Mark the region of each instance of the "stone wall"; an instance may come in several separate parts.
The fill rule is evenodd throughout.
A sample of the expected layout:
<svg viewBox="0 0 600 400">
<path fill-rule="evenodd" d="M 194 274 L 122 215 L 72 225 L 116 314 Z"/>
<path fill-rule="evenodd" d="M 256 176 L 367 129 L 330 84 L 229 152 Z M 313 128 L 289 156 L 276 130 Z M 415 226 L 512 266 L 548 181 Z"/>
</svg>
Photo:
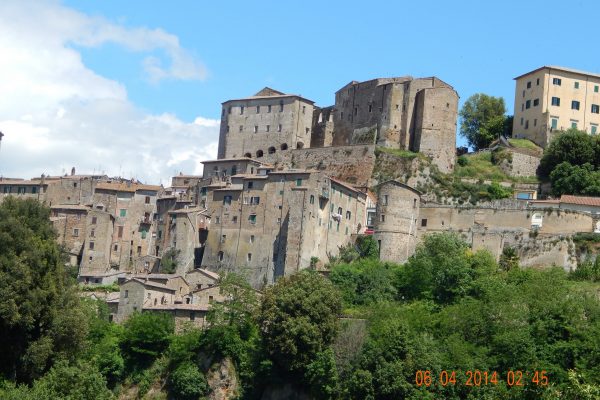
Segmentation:
<svg viewBox="0 0 600 400">
<path fill-rule="evenodd" d="M 515 177 L 531 177 L 537 175 L 537 170 L 540 164 L 541 156 L 530 154 L 527 152 L 514 149 L 508 149 L 504 148 L 501 150 L 497 150 L 496 157 L 500 158 L 498 165 L 507 175 Z M 506 153 L 506 157 L 502 155 Z"/>
<path fill-rule="evenodd" d="M 327 174 L 357 186 L 369 186 L 372 172 L 375 161 L 375 145 L 352 145 L 348 146 L 301 149 L 297 149 L 266 156 L 264 160 L 273 164 L 279 169 L 288 169 L 292 168 L 316 170 L 325 172 Z"/>
</svg>

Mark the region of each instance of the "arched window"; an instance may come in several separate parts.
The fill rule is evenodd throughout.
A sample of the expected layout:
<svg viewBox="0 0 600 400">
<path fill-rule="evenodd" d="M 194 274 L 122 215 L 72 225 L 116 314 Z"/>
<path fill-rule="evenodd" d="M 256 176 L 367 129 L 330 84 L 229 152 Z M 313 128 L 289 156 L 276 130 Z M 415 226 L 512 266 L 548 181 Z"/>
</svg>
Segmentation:
<svg viewBox="0 0 600 400">
<path fill-rule="evenodd" d="M 244 157 L 249 158 L 250 158 L 252 157 L 251 153 L 246 153 L 245 152 Z"/>
<path fill-rule="evenodd" d="M 347 211 L 346 214 L 346 219 L 350 220 L 351 218 L 351 211 Z"/>
<path fill-rule="evenodd" d="M 280 148 L 282 149 L 280 150 L 286 150 L 288 149 L 288 145 L 286 143 L 282 143 L 284 144 L 281 144 Z"/>
<path fill-rule="evenodd" d="M 263 152 L 262 150 L 258 150 L 256 153 L 256 157 L 259 158 L 263 157 Z"/>
<path fill-rule="evenodd" d="M 342 209 L 341 207 L 338 207 L 338 211 L 337 214 L 342 215 L 343 210 Z"/>
<path fill-rule="evenodd" d="M 298 149 L 302 149 L 304 145 L 304 143 L 299 141 L 300 142 L 297 142 L 296 148 Z"/>
<path fill-rule="evenodd" d="M 275 147 L 269 147 L 268 152 L 270 154 L 274 154 L 276 151 Z"/>
</svg>

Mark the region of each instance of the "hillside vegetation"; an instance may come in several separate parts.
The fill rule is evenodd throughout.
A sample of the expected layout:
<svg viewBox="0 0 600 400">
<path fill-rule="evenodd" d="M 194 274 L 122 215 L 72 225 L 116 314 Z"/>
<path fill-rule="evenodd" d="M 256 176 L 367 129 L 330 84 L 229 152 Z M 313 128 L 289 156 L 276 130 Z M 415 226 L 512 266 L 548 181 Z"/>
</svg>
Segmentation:
<svg viewBox="0 0 600 400">
<path fill-rule="evenodd" d="M 569 275 L 560 269 L 540 271 L 518 269 L 518 259 L 507 251 L 499 266 L 487 251 L 472 252 L 456 234 L 429 235 L 404 266 L 377 261 L 376 243 L 367 236 L 356 247 L 348 246 L 331 262 L 329 279 L 310 271 L 279 279 L 259 300 L 240 276 L 227 275 L 221 284 L 229 301 L 215 306 L 209 316 L 210 328 L 201 331 L 190 327 L 176 334 L 171 316 L 151 313 L 135 314 L 122 326 L 109 322 L 105 305 L 73 297 L 76 285 L 60 267 L 62 263 L 45 207 L 33 201 L 7 200 L 0 207 L 0 289 L 3 295 L 0 330 L 3 359 L 0 386 L 1 399 L 199 399 L 219 392 L 227 398 L 260 399 L 267 393 L 293 393 L 315 399 L 598 399 L 600 391 L 600 261 L 588 263 L 579 273 Z M 488 372 L 487 382 L 468 385 L 469 371 Z M 509 377 L 509 371 L 523 371 L 521 386 Z"/>
</svg>

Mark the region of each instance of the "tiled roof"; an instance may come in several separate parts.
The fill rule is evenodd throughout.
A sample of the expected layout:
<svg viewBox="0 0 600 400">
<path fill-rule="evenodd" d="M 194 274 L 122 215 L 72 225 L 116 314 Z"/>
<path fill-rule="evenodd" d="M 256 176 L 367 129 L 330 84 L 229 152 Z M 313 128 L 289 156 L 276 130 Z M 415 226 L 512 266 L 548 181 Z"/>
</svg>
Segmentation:
<svg viewBox="0 0 600 400">
<path fill-rule="evenodd" d="M 129 281 L 134 281 L 142 284 L 145 286 L 150 287 L 157 288 L 174 292 L 177 290 L 171 288 L 164 284 L 161 284 L 156 282 L 144 280 L 137 278 L 133 278 Z"/>
<path fill-rule="evenodd" d="M 220 275 L 217 273 L 210 271 L 206 269 L 195 269 L 187 273 L 199 272 L 204 274 L 216 280 L 218 280 L 220 279 Z"/>
<path fill-rule="evenodd" d="M 566 195 L 562 195 L 559 202 L 563 203 L 581 205 L 600 207 L 600 197 L 588 197 L 582 196 Z"/>
<path fill-rule="evenodd" d="M 150 305 L 142 307 L 145 310 L 180 310 L 201 311 L 209 311 L 209 305 L 191 304 L 158 304 L 156 305 Z"/>
</svg>

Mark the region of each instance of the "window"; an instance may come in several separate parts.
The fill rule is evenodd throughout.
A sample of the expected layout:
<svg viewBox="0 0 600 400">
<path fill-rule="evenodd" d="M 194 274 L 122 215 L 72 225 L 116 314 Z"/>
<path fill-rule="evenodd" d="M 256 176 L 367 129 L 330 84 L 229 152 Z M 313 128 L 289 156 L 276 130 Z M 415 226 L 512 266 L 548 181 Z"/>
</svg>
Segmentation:
<svg viewBox="0 0 600 400">
<path fill-rule="evenodd" d="M 97 223 L 97 217 L 95 216 L 93 217 L 92 218 L 92 222 L 90 223 L 95 224 Z"/>
<path fill-rule="evenodd" d="M 383 198 L 382 204 L 387 206 L 388 204 L 388 197 L 389 199 L 388 195 L 384 195 Z"/>
<path fill-rule="evenodd" d="M 250 214 L 248 218 L 249 223 L 252 224 L 256 224 L 256 214 Z"/>
<path fill-rule="evenodd" d="M 118 251 L 118 244 L 115 244 L 113 249 L 114 249 L 115 252 Z"/>
<path fill-rule="evenodd" d="M 244 113 L 244 106 L 241 106 L 240 109 L 240 114 L 243 115 Z"/>
<path fill-rule="evenodd" d="M 531 89 L 531 81 L 528 81 L 526 86 L 528 90 L 530 87 Z"/>
<path fill-rule="evenodd" d="M 311 195 L 310 198 L 310 204 L 314 204 L 315 197 L 313 196 L 315 195 Z"/>
<path fill-rule="evenodd" d="M 520 124 L 522 127 L 524 123 L 524 119 L 522 116 L 520 119 Z"/>
<path fill-rule="evenodd" d="M 227 237 L 226 235 L 222 235 L 221 238 L 220 244 L 221 243 L 225 243 L 226 241 L 226 237 Z"/>
<path fill-rule="evenodd" d="M 539 86 L 540 80 L 538 77 L 536 80 L 536 85 Z"/>
<path fill-rule="evenodd" d="M 263 157 L 264 153 L 262 150 L 258 150 L 256 153 L 256 157 L 259 158 Z"/>
<path fill-rule="evenodd" d="M 556 118 L 552 118 L 551 121 L 551 128 L 553 129 L 557 129 L 558 123 L 558 119 Z"/>
<path fill-rule="evenodd" d="M 89 242 L 89 249 L 92 250 L 94 249 L 94 242 Z"/>
<path fill-rule="evenodd" d="M 372 111 L 372 106 L 370 103 L 368 107 L 368 112 L 371 113 Z"/>
<path fill-rule="evenodd" d="M 255 242 L 255 237 L 254 235 L 250 235 L 249 243 L 251 243 L 251 244 Z"/>
<path fill-rule="evenodd" d="M 221 251 L 219 251 L 218 254 L 218 261 L 223 261 L 224 257 L 224 253 Z"/>
<path fill-rule="evenodd" d="M 310 128 L 305 128 L 305 133 L 308 134 L 310 133 Z"/>
<path fill-rule="evenodd" d="M 228 114 L 231 114 L 232 111 L 232 107 L 230 105 L 228 108 Z"/>
<path fill-rule="evenodd" d="M 118 226 L 117 230 L 118 232 L 118 238 L 122 238 L 123 236 L 123 226 Z"/>
<path fill-rule="evenodd" d="M 223 201 L 223 205 L 231 205 L 232 197 L 231 195 L 226 195 L 225 197 L 224 195 Z"/>
<path fill-rule="evenodd" d="M 534 127 L 537 126 L 537 119 L 534 119 Z"/>
<path fill-rule="evenodd" d="M 600 113 L 600 106 L 595 104 L 592 104 L 591 107 L 591 111 L 592 113 L 596 113 L 596 114 Z"/>
<path fill-rule="evenodd" d="M 284 106 L 283 101 L 280 101 L 279 106 L 279 112 L 283 112 L 284 108 Z"/>
<path fill-rule="evenodd" d="M 260 202 L 260 197 L 256 196 L 257 197 L 251 197 L 250 200 L 250 205 L 258 205 Z"/>
<path fill-rule="evenodd" d="M 247 189 L 252 189 L 253 187 L 253 181 L 248 181 L 247 185 Z"/>
<path fill-rule="evenodd" d="M 551 105 L 554 106 L 560 106 L 560 98 L 558 97 L 552 97 L 551 101 Z"/>
<path fill-rule="evenodd" d="M 141 246 L 137 246 L 137 252 L 136 250 L 137 256 L 141 256 L 141 252 L 142 250 Z"/>
<path fill-rule="evenodd" d="M 579 82 L 575 81 L 577 82 L 574 82 L 574 89 L 579 89 Z"/>
<path fill-rule="evenodd" d="M 531 100 L 527 100 L 525 104 L 525 108 L 528 109 L 531 107 Z"/>
<path fill-rule="evenodd" d="M 302 180 L 303 179 L 299 178 L 297 179 L 296 180 L 296 186 L 301 186 L 302 184 Z"/>
<path fill-rule="evenodd" d="M 34 186 L 31 188 L 31 192 L 32 194 L 36 194 L 37 192 L 37 187 Z"/>
<path fill-rule="evenodd" d="M 525 106 L 522 102 L 521 111 L 524 111 Z"/>
<path fill-rule="evenodd" d="M 79 235 L 79 229 L 75 228 L 73 230 L 73 235 L 74 237 L 78 237 Z"/>
<path fill-rule="evenodd" d="M 276 151 L 275 147 L 271 146 L 270 148 L 269 146 L 268 153 L 270 154 L 274 154 Z"/>
<path fill-rule="evenodd" d="M 267 112 L 270 113 L 271 113 L 271 107 L 273 106 L 269 105 L 267 107 Z"/>
<path fill-rule="evenodd" d="M 347 211 L 346 214 L 346 219 L 349 220 L 351 219 L 351 211 Z"/>
<path fill-rule="evenodd" d="M 256 112 L 257 114 L 260 113 L 260 106 L 257 105 L 256 108 Z"/>
<path fill-rule="evenodd" d="M 575 121 L 571 121 L 571 128 L 577 129 L 577 122 Z"/>
<path fill-rule="evenodd" d="M 254 133 L 257 133 L 258 131 L 258 127 L 256 124 L 254 127 Z"/>
<path fill-rule="evenodd" d="M 26 192 L 26 188 L 24 187 L 19 187 L 18 190 L 18 194 L 25 194 Z"/>
<path fill-rule="evenodd" d="M 599 92 L 599 87 L 600 86 L 596 85 L 594 87 L 594 92 L 597 93 Z"/>
<path fill-rule="evenodd" d="M 423 219 L 421 219 L 421 227 L 427 227 L 427 221 L 429 221 L 425 218 Z"/>
<path fill-rule="evenodd" d="M 3 191 L 5 193 L 10 193 L 11 191 L 11 186 L 4 186 Z"/>
<path fill-rule="evenodd" d="M 217 224 L 221 223 L 220 222 L 220 217 L 217 216 L 215 222 Z"/>
<path fill-rule="evenodd" d="M 247 262 L 251 262 L 252 258 L 252 253 L 247 253 Z"/>
<path fill-rule="evenodd" d="M 243 132 L 243 127 L 241 124 L 239 127 L 239 131 L 240 133 Z"/>
<path fill-rule="evenodd" d="M 380 220 L 381 222 L 385 222 L 385 215 L 383 214 L 380 215 Z"/>
<path fill-rule="evenodd" d="M 278 132 L 282 132 L 282 126 L 280 123 L 278 126 Z"/>
<path fill-rule="evenodd" d="M 525 127 L 523 128 L 528 129 L 529 125 L 529 120 L 526 120 L 525 123 Z"/>
<path fill-rule="evenodd" d="M 269 132 L 270 130 L 270 125 L 266 125 L 266 132 Z"/>
<path fill-rule="evenodd" d="M 124 298 L 128 298 L 128 290 L 125 290 L 124 297 Z"/>
<path fill-rule="evenodd" d="M 597 133 L 597 125 L 591 125 L 591 133 L 592 135 L 596 135 Z"/>
<path fill-rule="evenodd" d="M 526 92 L 524 89 L 522 92 L 522 96 L 524 99 Z"/>
<path fill-rule="evenodd" d="M 306 106 L 302 106 L 302 113 L 305 114 Z"/>
<path fill-rule="evenodd" d="M 561 86 L 561 79 L 559 78 L 553 78 L 553 82 L 552 80 L 553 85 Z"/>
<path fill-rule="evenodd" d="M 338 207 L 337 212 L 337 214 L 341 216 L 343 212 L 342 207 Z"/>
<path fill-rule="evenodd" d="M 533 105 L 534 107 L 539 106 L 539 97 L 538 99 L 534 99 L 533 101 Z"/>
<path fill-rule="evenodd" d="M 90 233 L 90 237 L 95 237 L 95 230 L 93 229 L 91 229 Z"/>
<path fill-rule="evenodd" d="M 571 109 L 575 110 L 579 110 L 580 108 L 580 102 L 578 101 L 573 100 L 572 102 Z"/>
<path fill-rule="evenodd" d="M 357 115 L 358 109 L 356 106 L 354 109 L 354 115 L 356 116 Z"/>
<path fill-rule="evenodd" d="M 120 217 L 126 217 L 127 210 L 125 209 L 120 209 Z"/>
</svg>

